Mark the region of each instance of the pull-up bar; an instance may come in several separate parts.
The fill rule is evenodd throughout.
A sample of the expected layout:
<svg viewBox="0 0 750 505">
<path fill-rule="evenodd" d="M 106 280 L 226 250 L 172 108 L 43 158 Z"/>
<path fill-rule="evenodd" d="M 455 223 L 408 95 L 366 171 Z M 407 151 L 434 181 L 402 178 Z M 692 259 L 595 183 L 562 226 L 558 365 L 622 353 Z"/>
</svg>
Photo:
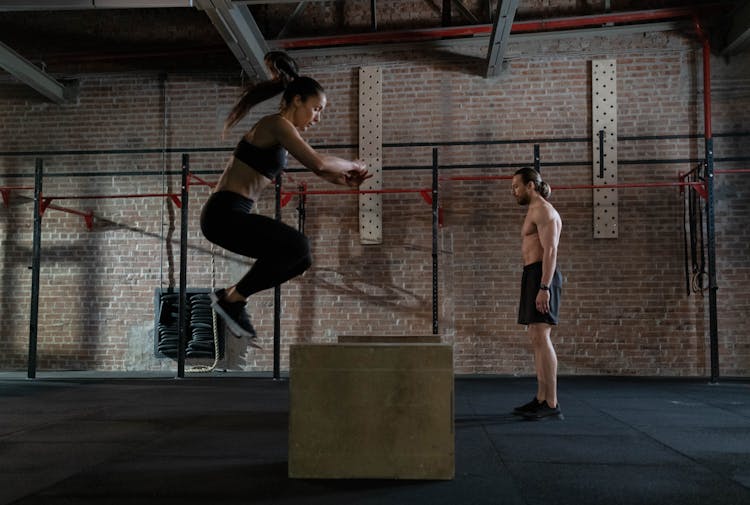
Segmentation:
<svg viewBox="0 0 750 505">
<path fill-rule="evenodd" d="M 36 378 L 38 337 L 38 315 L 40 286 L 39 282 L 41 261 L 41 223 L 44 212 L 48 209 L 58 210 L 83 217 L 89 229 L 93 227 L 93 213 L 52 205 L 53 200 L 133 199 L 138 198 L 169 197 L 177 207 L 182 208 L 182 229 L 180 253 L 180 313 L 178 327 L 180 342 L 178 356 L 178 377 L 184 377 L 185 347 L 187 327 L 185 323 L 186 316 L 186 282 L 188 186 L 188 155 L 183 155 L 182 194 L 164 193 L 95 195 L 55 196 L 43 196 L 43 160 L 38 158 L 35 167 L 33 245 L 32 254 L 32 289 L 29 334 L 28 365 L 27 378 Z M 4 190 L 17 189 L 31 189 L 24 187 L 0 188 Z M 7 198 L 3 191 L 3 199 Z"/>
<path fill-rule="evenodd" d="M 322 195 L 352 195 L 375 194 L 398 194 L 419 193 L 427 204 L 432 204 L 432 190 L 428 188 L 397 188 L 393 189 L 361 190 L 311 190 L 303 189 L 295 191 L 281 191 L 281 206 L 285 207 L 289 202 L 293 196 Z"/>
<path fill-rule="evenodd" d="M 168 193 L 150 193 L 152 194 L 92 195 L 64 196 L 41 196 L 40 211 L 42 216 L 48 208 L 83 217 L 88 230 L 92 230 L 94 216 L 92 211 L 85 212 L 51 204 L 55 200 L 92 200 L 115 199 L 149 198 L 158 197 L 166 197 L 170 198 L 176 207 L 180 208 L 182 204 L 180 199 L 180 195 Z"/>
</svg>

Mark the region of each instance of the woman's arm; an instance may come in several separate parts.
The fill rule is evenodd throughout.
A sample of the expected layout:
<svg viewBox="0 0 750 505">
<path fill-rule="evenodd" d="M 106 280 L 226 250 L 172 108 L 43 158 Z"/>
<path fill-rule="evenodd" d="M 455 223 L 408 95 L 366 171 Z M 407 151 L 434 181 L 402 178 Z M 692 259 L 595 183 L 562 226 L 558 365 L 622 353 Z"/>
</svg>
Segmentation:
<svg viewBox="0 0 750 505">
<path fill-rule="evenodd" d="M 314 150 L 301 136 L 298 130 L 288 121 L 281 117 L 276 117 L 271 126 L 276 139 L 295 159 L 318 176 L 334 184 L 345 185 L 353 187 L 359 186 L 362 182 L 373 176 L 367 172 L 365 163 L 356 160 L 352 161 L 330 155 L 321 154 Z"/>
</svg>

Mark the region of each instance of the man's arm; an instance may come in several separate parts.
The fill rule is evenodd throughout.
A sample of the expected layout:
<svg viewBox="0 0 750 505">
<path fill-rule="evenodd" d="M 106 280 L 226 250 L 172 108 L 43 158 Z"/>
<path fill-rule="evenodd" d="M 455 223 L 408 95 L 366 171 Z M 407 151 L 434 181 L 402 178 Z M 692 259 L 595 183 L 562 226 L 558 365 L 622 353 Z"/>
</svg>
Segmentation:
<svg viewBox="0 0 750 505">
<path fill-rule="evenodd" d="M 543 249 L 542 266 L 542 278 L 541 283 L 547 286 L 551 284 L 554 274 L 556 268 L 558 244 L 562 225 L 558 214 L 551 208 L 544 207 L 542 211 L 538 214 L 538 218 L 536 224 L 539 240 Z M 549 291 L 539 289 L 536 300 L 537 310 L 543 313 L 549 312 L 549 307 L 550 295 Z"/>
<path fill-rule="evenodd" d="M 540 213 L 540 219 L 536 224 L 539 240 L 543 250 L 543 256 L 542 260 L 543 264 L 542 283 L 548 286 L 551 282 L 556 268 L 557 256 L 557 252 L 561 230 L 561 222 L 557 213 L 549 209 L 545 209 L 545 212 Z"/>
</svg>

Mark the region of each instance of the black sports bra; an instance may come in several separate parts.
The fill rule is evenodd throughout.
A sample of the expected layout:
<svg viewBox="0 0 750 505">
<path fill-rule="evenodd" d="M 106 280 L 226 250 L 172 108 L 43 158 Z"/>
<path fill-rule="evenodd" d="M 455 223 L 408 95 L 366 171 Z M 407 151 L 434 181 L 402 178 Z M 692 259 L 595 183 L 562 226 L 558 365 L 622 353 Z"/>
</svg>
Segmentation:
<svg viewBox="0 0 750 505">
<path fill-rule="evenodd" d="M 256 170 L 269 179 L 273 180 L 287 167 L 287 151 L 280 145 L 269 148 L 260 148 L 250 143 L 243 137 L 237 145 L 233 153 L 234 157 L 238 159 Z"/>
</svg>

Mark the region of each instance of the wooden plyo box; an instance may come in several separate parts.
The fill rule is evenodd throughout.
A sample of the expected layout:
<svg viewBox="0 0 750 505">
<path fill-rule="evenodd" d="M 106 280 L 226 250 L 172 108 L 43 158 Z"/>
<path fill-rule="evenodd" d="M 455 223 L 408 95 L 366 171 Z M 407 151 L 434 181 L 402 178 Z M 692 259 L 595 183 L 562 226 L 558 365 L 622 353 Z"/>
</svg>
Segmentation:
<svg viewBox="0 0 750 505">
<path fill-rule="evenodd" d="M 425 479 L 447 480 L 453 478 L 455 470 L 453 353 L 451 344 L 310 344 L 292 345 L 290 351 L 289 478 L 330 478 Z"/>
</svg>

